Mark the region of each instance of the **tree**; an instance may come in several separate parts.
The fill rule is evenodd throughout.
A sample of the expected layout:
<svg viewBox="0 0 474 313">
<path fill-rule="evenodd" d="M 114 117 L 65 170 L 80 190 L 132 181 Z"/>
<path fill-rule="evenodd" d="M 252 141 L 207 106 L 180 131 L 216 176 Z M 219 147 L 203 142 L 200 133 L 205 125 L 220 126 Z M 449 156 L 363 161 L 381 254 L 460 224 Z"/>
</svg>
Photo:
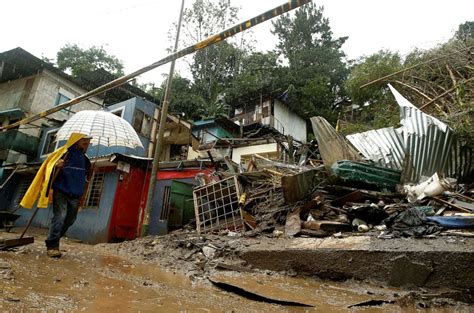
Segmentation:
<svg viewBox="0 0 474 313">
<path fill-rule="evenodd" d="M 75 44 L 67 44 L 57 52 L 57 61 L 56 61 L 58 68 L 64 71 L 70 71 L 73 76 L 80 76 L 81 73 L 87 72 L 91 72 L 97 69 L 101 68 L 117 76 L 121 76 L 124 74 L 123 69 L 123 63 L 119 59 L 112 55 L 108 54 L 102 46 L 93 46 L 87 49 L 83 49 Z"/>
<path fill-rule="evenodd" d="M 361 89 L 360 87 L 364 84 L 375 80 L 381 77 L 394 73 L 402 68 L 402 61 L 400 55 L 387 50 L 385 51 L 380 51 L 367 57 L 360 58 L 352 67 L 346 83 L 346 90 L 353 103 L 361 106 L 366 105 L 381 105 L 386 103 L 389 101 L 393 103 L 393 98 L 389 97 L 388 87 L 386 82 L 379 82 L 368 86 Z"/>
<path fill-rule="evenodd" d="M 391 126 L 396 126 L 399 122 L 399 109 L 389 89 L 386 81 L 375 83 L 363 88 L 359 88 L 366 83 L 371 82 L 381 77 L 394 73 L 402 68 L 402 60 L 399 54 L 391 52 L 387 50 L 382 50 L 367 57 L 363 57 L 356 61 L 353 65 L 345 83 L 345 88 L 352 104 L 357 106 L 355 120 L 346 121 L 345 125 L 341 130 L 345 133 L 351 133 Z M 351 117 L 355 116 L 351 114 Z"/>
<path fill-rule="evenodd" d="M 221 111 L 227 106 L 221 105 L 224 100 L 221 94 L 225 89 L 231 87 L 234 76 L 239 72 L 241 65 L 241 58 L 245 55 L 249 45 L 242 36 L 238 45 L 235 38 L 227 40 L 206 48 L 195 53 L 188 61 L 189 68 L 193 78 L 192 85 L 192 89 L 206 104 L 202 109 L 204 110 L 203 114 L 207 115 L 213 112 Z M 226 28 L 230 25 L 235 23 L 237 19 L 238 8 L 231 5 L 231 0 L 220 0 L 216 1 L 208 0 L 195 0 L 191 8 L 185 9 L 183 18 L 182 33 L 183 33 L 182 40 L 186 46 L 193 44 L 206 38 Z M 206 105 L 213 106 L 206 112 Z"/>
<path fill-rule="evenodd" d="M 282 89 L 282 85 L 286 88 L 285 84 L 280 84 L 280 78 L 282 77 L 281 68 L 278 64 L 278 55 L 273 52 L 264 53 L 260 52 L 255 52 L 248 55 L 244 55 L 241 60 L 241 64 L 240 71 L 236 74 L 235 74 L 231 84 L 225 91 L 225 100 L 230 106 L 234 107 L 244 102 L 257 98 L 261 95 L 266 95 L 273 92 L 276 89 Z"/>
<path fill-rule="evenodd" d="M 208 37 L 226 28 L 230 25 L 236 23 L 238 12 L 238 8 L 231 5 L 231 0 L 220 0 L 216 1 L 208 0 L 195 0 L 190 9 L 186 8 L 183 15 L 183 21 L 182 25 L 183 33 L 183 41 L 186 46 L 191 45 Z"/>
<path fill-rule="evenodd" d="M 170 113 L 184 113 L 186 119 L 198 119 L 203 112 L 203 108 L 205 105 L 204 100 L 200 97 L 192 90 L 193 86 L 190 80 L 181 76 L 177 73 L 173 74 L 172 91 L 170 98 Z M 148 88 L 147 92 L 153 95 L 157 103 L 160 103 L 163 99 L 166 86 L 166 79 L 159 88 L 153 87 Z"/>
<path fill-rule="evenodd" d="M 386 85 L 390 83 L 415 105 L 419 107 L 422 111 L 435 117 L 446 123 L 456 131 L 459 137 L 474 139 L 474 104 L 473 100 L 474 83 L 472 75 L 472 39 L 468 38 L 469 23 L 460 24 L 458 31 L 455 36 L 446 42 L 428 50 L 413 49 L 403 60 L 397 53 L 382 51 L 371 56 L 360 60 L 352 68 L 346 85 L 348 93 L 355 104 L 361 105 L 366 103 L 370 105 L 363 108 L 357 121 L 352 121 L 350 129 L 354 131 L 397 125 L 400 111 Z M 379 81 L 361 89 L 361 85 L 389 75 L 386 79 Z"/>
<path fill-rule="evenodd" d="M 190 67 L 194 80 L 192 89 L 208 103 L 215 102 L 218 98 L 219 94 L 226 88 L 230 86 L 239 67 L 241 51 L 231 44 L 226 42 L 222 42 L 200 51 L 196 52 L 193 58 L 193 62 Z"/>
<path fill-rule="evenodd" d="M 335 122 L 336 115 L 331 109 L 335 102 L 344 95 L 343 83 L 348 72 L 344 59 L 345 55 L 341 48 L 348 37 L 333 38 L 328 19 L 323 17 L 323 9 L 311 3 L 302 7 L 292 15 L 286 14 L 273 23 L 273 32 L 278 38 L 277 53 L 288 61 L 286 80 L 288 85 L 294 86 L 293 94 L 289 94 L 289 104 L 297 111 L 307 116 L 316 115 L 322 115 Z"/>
<path fill-rule="evenodd" d="M 455 38 L 459 40 L 465 41 L 471 40 L 471 42 L 474 38 L 474 21 L 466 21 L 466 22 L 459 25 L 458 29 L 455 34 Z"/>
</svg>

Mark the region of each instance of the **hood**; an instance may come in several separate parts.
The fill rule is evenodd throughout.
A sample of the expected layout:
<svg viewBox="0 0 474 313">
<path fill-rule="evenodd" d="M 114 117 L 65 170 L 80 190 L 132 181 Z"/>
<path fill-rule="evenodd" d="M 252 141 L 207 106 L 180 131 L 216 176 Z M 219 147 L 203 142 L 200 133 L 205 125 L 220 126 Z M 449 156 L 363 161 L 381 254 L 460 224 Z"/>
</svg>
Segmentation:
<svg viewBox="0 0 474 313">
<path fill-rule="evenodd" d="M 71 134 L 65 146 L 67 149 L 74 145 L 76 143 L 81 139 L 87 136 L 86 134 L 78 133 L 74 133 L 76 132 L 72 133 Z"/>
</svg>

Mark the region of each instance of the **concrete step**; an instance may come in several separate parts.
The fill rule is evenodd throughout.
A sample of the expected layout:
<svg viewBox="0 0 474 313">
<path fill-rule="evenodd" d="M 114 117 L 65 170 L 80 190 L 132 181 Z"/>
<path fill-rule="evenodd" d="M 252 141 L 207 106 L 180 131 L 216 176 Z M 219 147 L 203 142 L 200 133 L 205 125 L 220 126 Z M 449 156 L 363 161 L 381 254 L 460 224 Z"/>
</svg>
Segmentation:
<svg viewBox="0 0 474 313">
<path fill-rule="evenodd" d="M 315 275 L 322 278 L 337 280 L 352 279 L 383 283 L 391 286 L 404 287 L 419 287 L 423 286 L 433 288 L 443 287 L 461 289 L 474 288 L 474 238 L 452 237 L 440 237 L 433 239 L 414 239 L 410 238 L 390 239 L 380 239 L 368 236 L 353 236 L 345 238 L 300 238 L 263 240 L 250 245 L 241 251 L 240 257 L 256 268 L 277 271 L 289 271 L 304 275 Z"/>
</svg>

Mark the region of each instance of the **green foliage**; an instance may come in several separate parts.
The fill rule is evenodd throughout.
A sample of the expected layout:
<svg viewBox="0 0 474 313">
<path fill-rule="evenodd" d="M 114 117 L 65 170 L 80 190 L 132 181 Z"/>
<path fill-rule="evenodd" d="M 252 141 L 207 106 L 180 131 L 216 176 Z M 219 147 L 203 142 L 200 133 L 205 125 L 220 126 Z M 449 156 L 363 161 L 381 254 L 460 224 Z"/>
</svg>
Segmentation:
<svg viewBox="0 0 474 313">
<path fill-rule="evenodd" d="M 466 21 L 466 22 L 459 25 L 458 29 L 455 34 L 455 38 L 459 40 L 464 41 L 473 40 L 474 38 L 474 21 Z"/>
<path fill-rule="evenodd" d="M 191 8 L 186 8 L 183 15 L 182 27 L 184 30 L 184 41 L 186 45 L 190 45 L 202 40 L 224 29 L 237 21 L 238 8 L 231 5 L 231 0 L 220 0 L 216 1 L 208 0 L 195 0 L 193 3 Z"/>
<path fill-rule="evenodd" d="M 66 71 L 70 71 L 73 76 L 80 76 L 81 73 L 94 71 L 95 70 L 101 68 L 109 72 L 118 76 L 122 76 L 124 74 L 123 69 L 123 63 L 119 59 L 112 55 L 108 54 L 102 46 L 93 46 L 88 49 L 83 49 L 75 44 L 67 44 L 57 52 L 57 65 L 59 69 Z"/>
<path fill-rule="evenodd" d="M 379 52 L 358 60 L 356 64 L 353 66 L 346 82 L 346 88 L 348 95 L 355 105 L 356 104 L 362 106 L 366 103 L 370 105 L 382 105 L 395 102 L 388 89 L 386 81 L 375 83 L 363 88 L 359 88 L 366 83 L 371 82 L 381 77 L 394 73 L 402 68 L 402 61 L 399 54 L 388 51 L 379 51 Z"/>
<path fill-rule="evenodd" d="M 297 10 L 294 15 L 286 14 L 273 23 L 273 32 L 278 38 L 277 53 L 285 58 L 288 62 L 284 77 L 286 84 L 294 86 L 294 92 L 289 94 L 289 104 L 296 111 L 303 115 L 309 116 L 314 115 L 322 115 L 334 122 L 336 116 L 332 109 L 335 102 L 344 96 L 343 83 L 348 73 L 344 52 L 340 49 L 348 37 L 334 38 L 329 25 L 329 20 L 323 16 L 323 8 L 311 3 Z"/>
<path fill-rule="evenodd" d="M 189 84 L 188 91 L 193 93 L 192 100 L 201 103 L 190 116 L 202 115 L 207 116 L 220 113 L 228 113 L 228 107 L 221 94 L 225 89 L 230 87 L 235 76 L 239 69 L 241 62 L 241 58 L 246 53 L 230 40 L 206 48 L 195 53 L 192 58 L 188 63 L 193 79 Z M 183 41 L 185 45 L 190 45 L 202 40 L 224 29 L 230 25 L 235 23 L 237 19 L 238 8 L 231 5 L 231 0 L 225 0 L 214 1 L 210 0 L 195 0 L 190 8 L 185 10 L 183 18 Z M 247 48 L 245 41 L 242 41 L 242 46 Z"/>
<path fill-rule="evenodd" d="M 200 97 L 196 95 L 192 89 L 192 84 L 190 80 L 181 76 L 177 73 L 173 74 L 172 90 L 170 100 L 170 112 L 176 114 L 184 113 L 186 119 L 194 119 L 199 118 L 205 104 L 204 100 Z M 156 103 L 161 103 L 164 98 L 164 93 L 166 86 L 167 80 L 165 80 L 160 87 L 149 86 L 146 91 L 154 96 Z"/>
<path fill-rule="evenodd" d="M 193 78 L 194 79 L 193 90 L 208 103 L 216 102 L 219 94 L 226 88 L 230 86 L 237 71 L 239 64 L 239 59 L 242 52 L 231 44 L 226 42 L 222 42 L 195 53 L 193 57 L 193 62 L 190 67 Z"/>
<path fill-rule="evenodd" d="M 343 115 L 345 122 L 342 130 L 347 133 L 389 126 L 397 126 L 399 119 L 399 109 L 387 87 L 387 83 L 391 83 L 406 98 L 425 112 L 445 122 L 464 138 L 474 138 L 474 124 L 473 81 L 468 81 L 472 76 L 472 22 L 467 22 L 460 25 L 454 37 L 448 41 L 431 49 L 426 50 L 414 49 L 402 60 L 398 54 L 388 51 L 383 51 L 359 60 L 352 68 L 346 84 L 346 89 L 354 104 L 360 105 L 362 109 L 349 117 Z M 361 85 L 383 77 L 389 74 L 395 74 L 361 89 Z M 401 68 L 405 71 L 397 73 Z"/>
<path fill-rule="evenodd" d="M 277 89 L 280 87 L 288 87 L 278 80 L 282 77 L 281 69 L 278 64 L 278 55 L 273 52 L 264 53 L 258 52 L 257 52 L 242 56 L 240 71 L 234 75 L 232 82 L 225 90 L 225 100 L 230 106 L 234 107 L 245 102 L 254 100 L 259 98 L 261 94 L 266 95 Z"/>
</svg>

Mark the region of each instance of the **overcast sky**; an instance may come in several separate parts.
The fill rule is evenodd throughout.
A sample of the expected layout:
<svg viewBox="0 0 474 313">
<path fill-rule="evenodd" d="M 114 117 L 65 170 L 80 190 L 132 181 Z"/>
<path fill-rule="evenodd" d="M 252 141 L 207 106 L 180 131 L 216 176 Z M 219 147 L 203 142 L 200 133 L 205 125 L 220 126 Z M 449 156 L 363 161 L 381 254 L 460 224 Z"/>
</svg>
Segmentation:
<svg viewBox="0 0 474 313">
<path fill-rule="evenodd" d="M 22 1 L 8 0 L 1 3 L 0 27 L 2 34 L 0 41 L 0 51 L 21 47 L 38 57 L 45 56 L 54 59 L 58 49 L 68 43 L 75 43 L 85 48 L 95 45 L 103 45 L 107 51 L 122 60 L 128 73 L 158 60 L 166 56 L 165 48 L 170 46 L 167 35 L 170 25 L 177 20 L 181 1 L 177 0 L 86 0 L 76 1 L 54 0 L 36 0 Z M 349 38 L 343 48 L 349 58 L 356 58 L 376 52 L 382 49 L 388 49 L 405 54 L 415 47 L 430 48 L 452 37 L 459 24 L 469 20 L 474 20 L 474 0 L 435 0 L 431 1 L 413 0 L 384 1 L 380 0 L 324 0 L 314 2 L 325 7 L 324 11 L 335 36 L 348 36 Z M 241 8 L 240 15 L 241 20 L 250 18 L 285 2 L 281 0 L 232 0 L 233 4 Z M 276 43 L 276 37 L 271 34 L 271 21 L 254 27 L 253 35 L 256 40 L 256 49 L 264 51 L 273 49 Z M 139 81 L 160 83 L 163 79 L 162 74 L 168 72 L 170 66 L 166 65 L 142 76 Z M 177 68 L 186 75 L 186 64 L 182 61 L 177 61 Z M 190 6 L 193 0 L 186 0 L 186 7 Z"/>
</svg>

